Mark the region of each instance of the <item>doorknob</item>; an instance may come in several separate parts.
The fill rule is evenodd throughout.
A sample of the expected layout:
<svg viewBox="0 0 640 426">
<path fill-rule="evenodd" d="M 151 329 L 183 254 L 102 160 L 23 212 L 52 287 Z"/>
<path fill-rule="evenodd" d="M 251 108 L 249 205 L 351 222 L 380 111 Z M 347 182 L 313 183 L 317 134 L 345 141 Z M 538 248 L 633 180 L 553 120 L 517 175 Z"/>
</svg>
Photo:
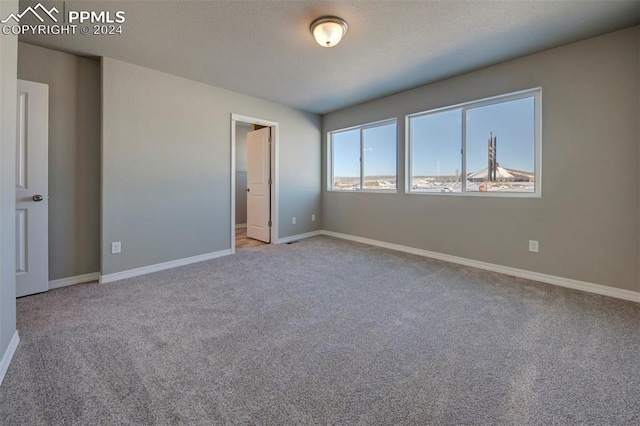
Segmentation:
<svg viewBox="0 0 640 426">
<path fill-rule="evenodd" d="M 37 194 L 32 197 L 32 198 L 34 202 L 40 202 L 44 200 L 44 197 L 42 195 L 38 194 Z"/>
<path fill-rule="evenodd" d="M 250 189 L 248 188 L 247 187 L 246 192 L 250 192 Z"/>
</svg>

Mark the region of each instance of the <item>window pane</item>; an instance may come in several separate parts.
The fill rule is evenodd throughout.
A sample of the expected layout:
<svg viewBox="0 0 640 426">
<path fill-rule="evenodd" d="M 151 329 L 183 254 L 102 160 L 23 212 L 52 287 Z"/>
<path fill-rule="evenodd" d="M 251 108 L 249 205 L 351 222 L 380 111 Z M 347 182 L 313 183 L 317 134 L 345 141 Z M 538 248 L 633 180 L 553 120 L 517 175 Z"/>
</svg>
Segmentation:
<svg viewBox="0 0 640 426">
<path fill-rule="evenodd" d="M 360 129 L 356 129 L 332 134 L 332 149 L 333 157 L 332 161 L 333 167 L 333 180 L 332 189 L 341 190 L 355 190 L 360 189 Z"/>
<path fill-rule="evenodd" d="M 411 169 L 412 173 L 410 185 L 412 192 L 461 192 L 461 175 L 462 159 L 461 155 L 462 139 L 462 109 L 457 109 L 410 118 L 410 139 L 412 148 Z"/>
<path fill-rule="evenodd" d="M 466 132 L 466 167 L 467 191 L 494 192 L 535 192 L 535 97 L 531 97 L 466 110 L 467 123 Z"/>
<path fill-rule="evenodd" d="M 396 123 L 365 129 L 363 133 L 364 167 L 364 189 L 393 190 L 397 189 L 396 182 L 396 175 L 397 141 Z"/>
</svg>

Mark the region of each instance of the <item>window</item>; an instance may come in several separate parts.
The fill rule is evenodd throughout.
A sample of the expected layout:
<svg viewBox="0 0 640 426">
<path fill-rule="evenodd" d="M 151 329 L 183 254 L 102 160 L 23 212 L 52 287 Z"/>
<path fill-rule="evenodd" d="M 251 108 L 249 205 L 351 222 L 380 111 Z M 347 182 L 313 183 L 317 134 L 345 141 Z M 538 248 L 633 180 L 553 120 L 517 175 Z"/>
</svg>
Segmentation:
<svg viewBox="0 0 640 426">
<path fill-rule="evenodd" d="M 475 195 L 540 196 L 540 89 L 536 89 L 408 116 L 408 188 L 411 193 L 453 193 Z"/>
<path fill-rule="evenodd" d="M 330 176 L 329 189 L 337 191 L 395 191 L 397 187 L 397 125 L 395 119 L 349 129 L 336 131 L 329 133 Z"/>
<path fill-rule="evenodd" d="M 423 192 L 461 192 L 461 178 L 462 115 L 460 109 L 454 109 L 410 118 L 410 139 L 412 143 L 411 169 L 412 175 L 411 190 Z"/>
</svg>

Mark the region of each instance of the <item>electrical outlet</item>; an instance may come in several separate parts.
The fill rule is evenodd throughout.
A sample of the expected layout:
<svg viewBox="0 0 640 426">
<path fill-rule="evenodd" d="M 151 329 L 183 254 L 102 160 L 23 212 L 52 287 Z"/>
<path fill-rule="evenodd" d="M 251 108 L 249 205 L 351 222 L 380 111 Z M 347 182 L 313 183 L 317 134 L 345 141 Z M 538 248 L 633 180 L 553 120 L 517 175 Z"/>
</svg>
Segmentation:
<svg viewBox="0 0 640 426">
<path fill-rule="evenodd" d="M 297 221 L 296 222 L 296 217 L 293 217 L 292 220 L 292 224 L 294 224 L 295 225 Z"/>
<path fill-rule="evenodd" d="M 117 241 L 119 242 L 112 242 L 111 245 L 111 254 L 116 254 L 121 253 L 121 242 Z"/>
<path fill-rule="evenodd" d="M 316 217 L 315 214 L 312 214 L 311 216 L 311 220 L 314 221 L 315 221 Z"/>
<path fill-rule="evenodd" d="M 538 253 L 539 251 L 539 242 L 535 240 L 529 240 L 529 251 L 531 252 Z"/>
</svg>

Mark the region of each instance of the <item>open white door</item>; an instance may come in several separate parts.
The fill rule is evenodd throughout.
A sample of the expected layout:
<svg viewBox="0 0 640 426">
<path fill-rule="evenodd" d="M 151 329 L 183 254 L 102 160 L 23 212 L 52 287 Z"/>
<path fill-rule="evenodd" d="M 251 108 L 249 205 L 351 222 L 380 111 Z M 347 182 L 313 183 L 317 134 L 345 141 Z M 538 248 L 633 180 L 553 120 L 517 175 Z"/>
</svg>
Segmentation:
<svg viewBox="0 0 640 426">
<path fill-rule="evenodd" d="M 18 80 L 17 87 L 16 189 L 16 239 L 15 243 L 16 255 L 16 297 L 48 291 L 48 154 L 48 85 L 26 81 Z"/>
<path fill-rule="evenodd" d="M 271 196 L 270 191 L 270 128 L 267 127 L 247 133 L 247 237 L 269 243 L 270 241 L 270 200 Z"/>
</svg>

